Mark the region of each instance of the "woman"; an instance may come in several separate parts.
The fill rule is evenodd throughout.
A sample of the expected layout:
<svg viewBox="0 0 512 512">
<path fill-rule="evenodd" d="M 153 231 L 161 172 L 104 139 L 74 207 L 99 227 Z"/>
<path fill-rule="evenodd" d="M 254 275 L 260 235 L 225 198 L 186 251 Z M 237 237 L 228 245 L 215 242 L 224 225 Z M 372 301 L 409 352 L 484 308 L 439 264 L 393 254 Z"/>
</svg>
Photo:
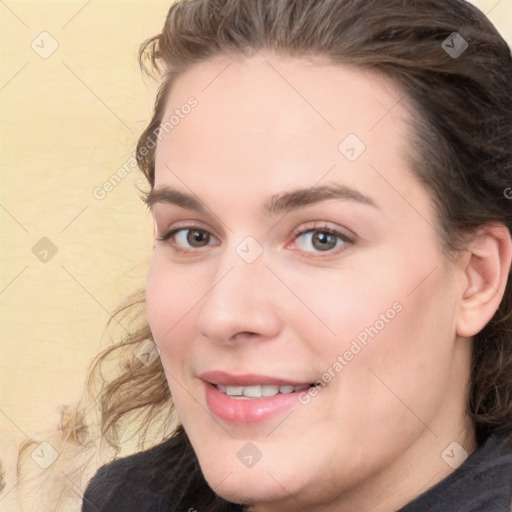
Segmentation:
<svg viewBox="0 0 512 512">
<path fill-rule="evenodd" d="M 379 511 L 509 511 L 512 497 L 512 292 L 509 278 L 512 256 L 512 205 L 508 191 L 512 183 L 512 62 L 509 47 L 482 13 L 462 0 L 182 0 L 172 5 L 161 34 L 145 42 L 140 50 L 163 79 L 153 118 L 137 144 L 138 162 L 151 187 L 145 199 L 155 219 L 155 245 L 144 298 L 148 324 L 123 344 L 137 347 L 130 367 L 103 390 L 104 431 L 113 432 L 117 421 L 130 410 L 149 410 L 148 418 L 174 407 L 180 425 L 164 443 L 101 467 L 85 491 L 82 511 Z"/>
</svg>

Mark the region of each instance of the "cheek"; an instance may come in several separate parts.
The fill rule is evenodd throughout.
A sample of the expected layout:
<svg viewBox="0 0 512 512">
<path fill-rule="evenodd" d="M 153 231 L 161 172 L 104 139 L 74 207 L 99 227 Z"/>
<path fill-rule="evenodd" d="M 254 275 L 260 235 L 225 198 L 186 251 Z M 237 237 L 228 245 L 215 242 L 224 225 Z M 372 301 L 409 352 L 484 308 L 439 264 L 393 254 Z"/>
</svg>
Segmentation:
<svg viewBox="0 0 512 512">
<path fill-rule="evenodd" d="M 186 396 L 182 396 L 183 384 L 183 366 L 189 355 L 187 349 L 191 344 L 184 343 L 187 309 L 190 310 L 192 299 L 188 296 L 190 288 L 180 286 L 181 279 L 179 271 L 170 271 L 159 255 L 154 254 L 149 270 L 146 287 L 146 314 L 153 338 L 160 352 L 160 357 L 175 407 L 179 410 L 186 410 Z"/>
<path fill-rule="evenodd" d="M 165 275 L 161 271 L 161 267 L 158 263 L 154 254 L 148 272 L 146 287 L 146 313 L 155 343 L 160 344 L 165 326 L 170 327 L 171 306 L 172 299 L 168 293 L 172 288 L 168 288 L 168 283 Z"/>
<path fill-rule="evenodd" d="M 302 348 L 309 350 L 324 363 L 335 360 L 338 355 L 349 349 L 353 340 L 357 339 L 364 345 L 377 330 L 380 335 L 395 318 L 403 295 L 400 288 L 400 278 L 392 267 L 388 264 L 387 275 L 383 277 L 379 264 L 369 261 L 356 267 L 347 265 L 336 268 L 317 268 L 307 273 L 293 272 L 283 268 L 281 272 L 283 279 L 293 291 L 294 296 L 290 295 L 287 308 L 283 313 L 282 320 L 286 328 L 292 330 L 297 341 L 307 345 Z"/>
<path fill-rule="evenodd" d="M 429 273 L 418 267 L 403 273 L 398 286 L 383 287 L 368 297 L 367 303 L 358 307 L 352 306 L 353 315 L 342 314 L 350 328 L 342 342 L 344 350 L 343 367 L 336 378 L 335 389 L 339 399 L 335 414 L 338 422 L 342 422 L 347 410 L 354 411 L 356 420 L 346 426 L 354 437 L 361 431 L 373 432 L 374 437 L 370 442 L 369 449 L 376 450 L 378 446 L 410 437 L 412 432 L 420 432 L 436 414 L 449 389 L 453 356 L 454 336 L 453 325 L 454 303 L 450 301 L 450 283 L 448 274 L 433 274 L 411 293 L 415 285 Z M 379 424 L 388 426 L 382 429 L 374 429 Z M 336 353 L 329 360 L 336 361 Z"/>
<path fill-rule="evenodd" d="M 343 410 L 361 410 L 361 420 L 371 426 L 376 414 L 386 419 L 393 407 L 395 416 L 401 420 L 402 416 L 399 409 L 405 409 L 400 399 L 414 404 L 429 416 L 442 396 L 450 371 L 450 354 L 453 349 L 455 304 L 450 275 L 433 249 L 425 246 L 420 260 L 405 247 L 403 251 L 390 251 L 390 257 L 386 259 L 386 250 L 374 255 L 356 269 L 346 268 L 337 270 L 327 269 L 330 279 L 319 277 L 292 281 L 294 289 L 308 307 L 298 304 L 288 311 L 288 322 L 312 355 L 311 360 L 321 361 L 316 365 L 323 378 L 340 397 L 338 413 L 343 414 Z"/>
<path fill-rule="evenodd" d="M 169 269 L 161 254 L 154 253 L 148 273 L 146 288 L 146 312 L 149 325 L 155 342 L 161 352 L 162 362 L 165 364 L 176 359 L 180 352 L 186 345 L 177 341 L 182 339 L 183 328 L 186 324 L 187 314 L 192 312 L 193 305 L 198 301 L 193 299 L 196 294 L 191 286 L 185 284 L 182 271 Z M 172 352 L 173 358 L 169 357 Z"/>
</svg>

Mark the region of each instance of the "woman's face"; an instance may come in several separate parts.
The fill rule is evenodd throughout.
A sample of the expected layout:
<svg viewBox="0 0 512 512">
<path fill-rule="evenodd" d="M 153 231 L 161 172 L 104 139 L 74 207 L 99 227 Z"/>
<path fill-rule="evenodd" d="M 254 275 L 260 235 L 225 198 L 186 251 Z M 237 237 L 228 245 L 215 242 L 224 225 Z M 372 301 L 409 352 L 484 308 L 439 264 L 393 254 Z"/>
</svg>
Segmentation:
<svg viewBox="0 0 512 512">
<path fill-rule="evenodd" d="M 409 129 L 404 119 L 410 116 L 401 93 L 389 80 L 358 69 L 316 64 L 307 60 L 260 54 L 250 59 L 220 57 L 198 65 L 179 77 L 168 99 L 164 122 L 170 120 L 157 145 L 155 185 L 151 203 L 156 225 L 156 240 L 147 285 L 147 313 L 179 418 L 191 441 L 207 481 L 218 494 L 230 501 L 258 505 L 257 510 L 321 510 L 345 503 L 355 510 L 388 510 L 413 498 L 421 488 L 437 482 L 451 470 L 441 453 L 452 442 L 463 444 L 465 402 L 470 343 L 457 337 L 457 314 L 461 285 L 460 272 L 443 257 L 435 235 L 435 212 L 427 192 L 408 168 Z M 167 241 L 157 240 L 171 231 L 175 232 Z"/>
</svg>

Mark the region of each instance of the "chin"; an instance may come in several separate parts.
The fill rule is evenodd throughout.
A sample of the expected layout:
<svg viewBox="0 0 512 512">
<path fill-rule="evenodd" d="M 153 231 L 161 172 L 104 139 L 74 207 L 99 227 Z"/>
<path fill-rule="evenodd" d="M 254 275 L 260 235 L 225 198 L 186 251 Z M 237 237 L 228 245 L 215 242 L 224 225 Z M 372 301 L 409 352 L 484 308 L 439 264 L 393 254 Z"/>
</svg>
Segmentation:
<svg viewBox="0 0 512 512">
<path fill-rule="evenodd" d="M 249 469 L 233 469 L 223 472 L 218 470 L 218 467 L 213 467 L 211 471 L 201 466 L 205 478 L 208 484 L 215 492 L 219 496 L 228 501 L 233 503 L 250 505 L 277 502 L 284 500 L 290 497 L 290 489 L 285 489 L 286 485 L 280 485 L 277 478 L 275 480 L 271 475 L 276 474 L 277 471 L 267 471 L 262 466 L 259 470 L 254 467 Z M 279 481 L 287 481 L 283 475 Z"/>
<path fill-rule="evenodd" d="M 215 491 L 220 497 L 232 503 L 248 505 L 253 506 L 267 504 L 274 504 L 277 508 L 277 505 L 285 500 L 290 498 L 290 495 L 284 491 L 282 487 L 270 489 L 262 489 L 258 487 L 254 488 L 250 487 L 255 485 L 253 480 L 250 480 L 243 484 L 235 486 L 226 486 L 224 489 L 224 483 L 219 490 Z M 280 511 L 280 508 L 275 509 Z"/>
</svg>

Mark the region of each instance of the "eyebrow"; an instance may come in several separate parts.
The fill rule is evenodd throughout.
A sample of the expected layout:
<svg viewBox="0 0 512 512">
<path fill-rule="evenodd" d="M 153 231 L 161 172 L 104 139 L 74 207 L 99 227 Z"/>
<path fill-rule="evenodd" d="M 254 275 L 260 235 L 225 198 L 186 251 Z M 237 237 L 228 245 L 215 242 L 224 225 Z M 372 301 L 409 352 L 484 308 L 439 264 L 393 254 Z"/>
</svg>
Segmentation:
<svg viewBox="0 0 512 512">
<path fill-rule="evenodd" d="M 352 201 L 367 205 L 380 209 L 376 202 L 370 197 L 350 187 L 339 184 L 328 185 L 310 188 L 301 188 L 273 195 L 262 205 L 262 210 L 265 215 L 271 216 L 296 210 L 324 201 L 334 199 Z M 204 214 L 208 213 L 208 209 L 200 199 L 193 195 L 167 186 L 152 189 L 143 199 L 146 205 L 151 209 L 156 203 L 173 204 L 182 208 L 196 211 Z"/>
</svg>

